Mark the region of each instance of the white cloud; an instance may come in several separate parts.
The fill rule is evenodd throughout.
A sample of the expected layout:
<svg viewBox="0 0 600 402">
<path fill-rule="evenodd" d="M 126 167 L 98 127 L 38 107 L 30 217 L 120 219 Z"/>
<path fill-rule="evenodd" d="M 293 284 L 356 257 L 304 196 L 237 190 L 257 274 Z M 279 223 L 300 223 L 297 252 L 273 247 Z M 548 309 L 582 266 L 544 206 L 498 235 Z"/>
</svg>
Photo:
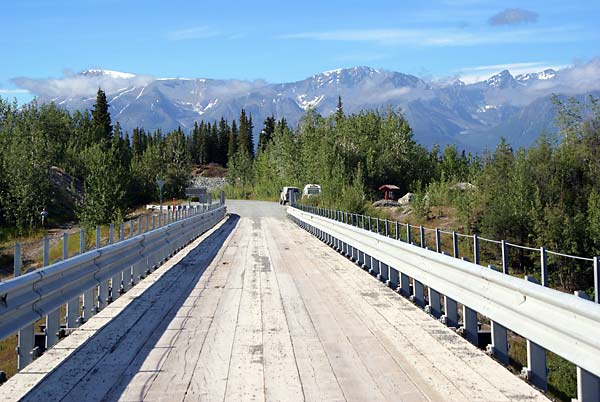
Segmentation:
<svg viewBox="0 0 600 402">
<path fill-rule="evenodd" d="M 7 95 L 16 94 L 29 94 L 30 92 L 29 90 L 23 89 L 4 89 L 0 88 L 0 94 L 9 94 Z"/>
<path fill-rule="evenodd" d="M 423 29 L 411 28 L 369 29 L 359 29 L 295 33 L 278 36 L 282 39 L 304 39 L 324 41 L 373 42 L 386 45 L 400 45 L 421 47 L 425 46 L 432 47 L 467 46 L 494 44 L 523 43 L 549 43 L 568 42 L 579 36 L 579 28 L 570 26 L 562 26 L 558 27 L 538 28 L 523 28 L 507 31 L 471 30 L 456 28 L 427 28 Z"/>
<path fill-rule="evenodd" d="M 219 36 L 220 32 L 212 27 L 208 26 L 197 26 L 199 27 L 194 27 L 170 32 L 166 35 L 168 39 L 174 41 L 188 40 L 199 39 L 204 39 Z"/>
<path fill-rule="evenodd" d="M 155 79 L 153 77 L 136 75 L 131 77 L 121 78 L 109 75 L 95 75 L 87 76 L 66 72 L 64 78 L 39 79 L 35 79 L 24 77 L 19 77 L 12 80 L 22 90 L 30 92 L 41 97 L 50 99 L 58 97 L 69 98 L 94 96 L 100 87 L 108 94 L 114 93 L 123 89 L 123 88 L 142 87 Z"/>
<path fill-rule="evenodd" d="M 490 25 L 515 25 L 527 23 L 533 23 L 537 22 L 538 16 L 536 12 L 528 10 L 515 8 L 509 9 L 508 8 L 492 16 L 488 21 Z"/>
</svg>

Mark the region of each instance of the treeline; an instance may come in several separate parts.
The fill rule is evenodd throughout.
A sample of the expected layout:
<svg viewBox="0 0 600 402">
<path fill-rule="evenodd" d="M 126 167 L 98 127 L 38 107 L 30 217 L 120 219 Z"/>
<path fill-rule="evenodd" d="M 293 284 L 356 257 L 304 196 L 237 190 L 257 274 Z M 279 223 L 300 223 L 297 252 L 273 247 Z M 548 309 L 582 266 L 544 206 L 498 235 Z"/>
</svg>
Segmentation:
<svg viewBox="0 0 600 402">
<path fill-rule="evenodd" d="M 162 198 L 183 197 L 193 163 L 219 163 L 226 166 L 229 158 L 243 148 L 252 156 L 252 120 L 242 111 L 239 122 L 197 123 L 189 136 L 180 129 L 166 133 L 156 130 L 152 132 L 137 127 L 131 134 L 122 130 L 118 122 L 112 123 L 105 93 L 99 89 L 93 111 L 78 111 L 70 113 L 52 104 L 38 105 L 35 101 L 22 107 L 0 98 L 0 216 L 0 227 L 14 227 L 19 234 L 41 225 L 40 212 L 45 208 L 49 211 L 51 221 L 57 222 L 69 219 L 78 219 L 87 226 L 121 221 L 129 209 L 160 198 L 156 183 L 157 178 L 165 180 Z M 60 181 L 63 172 L 72 178 L 70 185 Z"/>
<path fill-rule="evenodd" d="M 277 121 L 272 117 L 266 118 L 259 136 L 256 158 L 243 150 L 231 157 L 229 168 L 230 195 L 240 197 L 277 198 L 283 186 L 295 185 L 300 187 L 308 183 L 320 183 L 323 191 L 319 201 L 324 205 L 363 212 L 367 200 L 373 198 L 381 184 L 394 183 L 404 191 L 409 191 L 420 183 L 428 183 L 434 175 L 437 165 L 430 152 L 415 142 L 409 125 L 402 114 L 391 109 L 384 112 L 368 111 L 346 116 L 340 98 L 336 113 L 326 119 L 310 108 L 303 117 L 296 129 L 290 128 L 285 119 Z"/>
</svg>

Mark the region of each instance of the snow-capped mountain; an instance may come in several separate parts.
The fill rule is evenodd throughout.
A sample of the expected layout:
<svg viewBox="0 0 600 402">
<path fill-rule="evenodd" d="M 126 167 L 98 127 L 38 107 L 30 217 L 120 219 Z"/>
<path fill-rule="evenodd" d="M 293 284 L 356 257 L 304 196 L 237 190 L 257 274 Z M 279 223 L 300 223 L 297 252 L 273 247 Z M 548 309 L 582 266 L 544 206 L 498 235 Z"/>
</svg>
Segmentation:
<svg viewBox="0 0 600 402">
<path fill-rule="evenodd" d="M 242 107 L 252 114 L 255 130 L 259 131 L 266 116 L 284 117 L 294 126 L 302 116 L 310 107 L 326 117 L 335 112 L 338 96 L 342 97 L 345 113 L 355 113 L 367 109 L 401 108 L 411 124 L 416 140 L 425 145 L 454 143 L 469 150 L 479 150 L 494 147 L 502 135 L 515 146 L 531 144 L 543 129 L 551 130 L 554 113 L 549 99 L 552 93 L 583 94 L 600 87 L 597 81 L 582 86 L 573 76 L 580 80 L 579 76 L 564 70 L 557 71 L 551 70 L 513 76 L 507 69 L 481 82 L 466 84 L 459 80 L 448 82 L 427 82 L 413 75 L 367 67 L 354 67 L 323 72 L 297 82 L 274 84 L 258 81 L 218 80 L 203 78 L 156 78 L 136 74 L 100 69 L 89 70 L 58 80 L 62 85 L 34 80 L 21 80 L 18 84 L 36 94 L 41 102 L 52 101 L 70 110 L 92 108 L 98 86 L 106 91 L 113 121 L 119 121 L 126 131 L 138 126 L 151 130 L 157 128 L 168 130 L 181 126 L 185 131 L 193 126 L 195 120 L 215 121 L 223 117 L 229 120 L 237 118 Z"/>
</svg>

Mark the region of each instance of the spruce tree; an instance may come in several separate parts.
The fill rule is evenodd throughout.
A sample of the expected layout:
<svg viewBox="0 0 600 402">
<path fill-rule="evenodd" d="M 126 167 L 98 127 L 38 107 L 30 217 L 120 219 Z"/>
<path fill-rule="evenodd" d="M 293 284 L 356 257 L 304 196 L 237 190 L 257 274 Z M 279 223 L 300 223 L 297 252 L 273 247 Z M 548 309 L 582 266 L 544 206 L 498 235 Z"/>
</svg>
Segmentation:
<svg viewBox="0 0 600 402">
<path fill-rule="evenodd" d="M 237 151 L 238 147 L 237 148 L 238 140 L 238 130 L 235 118 L 232 121 L 231 129 L 229 133 L 228 147 L 227 154 L 227 167 L 232 160 Z"/>
<path fill-rule="evenodd" d="M 338 96 L 338 101 L 336 111 L 336 115 L 335 120 L 338 125 L 342 123 L 344 119 L 345 116 L 343 110 L 343 106 L 341 98 L 341 96 Z"/>
<path fill-rule="evenodd" d="M 275 129 L 275 119 L 273 115 L 266 118 L 264 122 L 264 126 L 259 136 L 258 148 L 258 152 L 264 152 L 268 144 L 271 140 Z"/>
<path fill-rule="evenodd" d="M 99 88 L 97 93 L 96 102 L 92 111 L 93 122 L 96 128 L 96 141 L 109 140 L 112 136 L 112 130 L 111 119 L 109 111 L 109 105 L 106 98 L 106 95 L 103 90 Z"/>
</svg>

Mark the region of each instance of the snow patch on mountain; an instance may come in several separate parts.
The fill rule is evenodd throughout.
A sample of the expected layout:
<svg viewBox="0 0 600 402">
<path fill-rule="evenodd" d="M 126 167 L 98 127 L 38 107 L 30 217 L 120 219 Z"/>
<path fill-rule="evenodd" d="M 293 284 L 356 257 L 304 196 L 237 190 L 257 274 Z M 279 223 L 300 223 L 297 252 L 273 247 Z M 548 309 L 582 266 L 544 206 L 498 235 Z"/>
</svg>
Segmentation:
<svg viewBox="0 0 600 402">
<path fill-rule="evenodd" d="M 304 110 L 308 110 L 309 108 L 313 108 L 317 106 L 324 98 L 324 95 L 319 95 L 314 98 L 311 100 L 306 100 L 307 95 L 303 94 L 296 97 L 298 106 Z"/>
</svg>

